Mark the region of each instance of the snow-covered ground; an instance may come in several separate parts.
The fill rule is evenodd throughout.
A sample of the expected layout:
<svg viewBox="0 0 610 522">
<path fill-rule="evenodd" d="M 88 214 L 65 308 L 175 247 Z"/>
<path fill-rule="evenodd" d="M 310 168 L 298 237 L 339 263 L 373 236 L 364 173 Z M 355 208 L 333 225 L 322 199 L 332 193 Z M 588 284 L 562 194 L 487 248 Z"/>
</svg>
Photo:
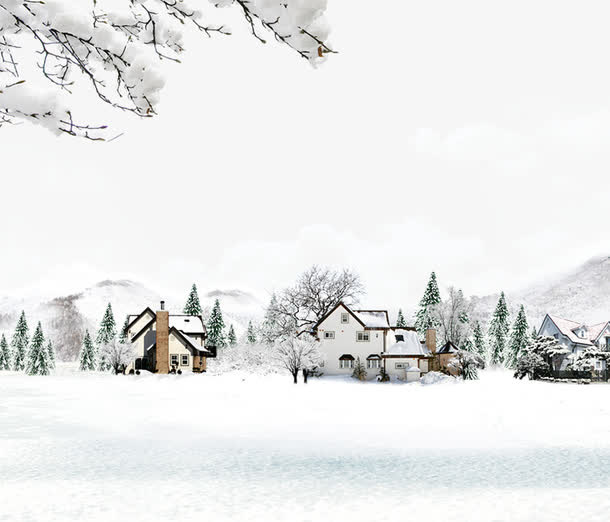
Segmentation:
<svg viewBox="0 0 610 522">
<path fill-rule="evenodd" d="M 0 377 L 0 521 L 81 521 L 317 520 L 540 521 L 607 520 L 610 514 L 610 386 L 558 384 L 512 380 L 506 372 L 484 372 L 480 381 L 428 385 L 363 383 L 345 379 L 312 379 L 308 385 L 293 385 L 289 376 L 271 375 L 266 377 L 235 373 L 221 376 L 137 376 L 83 375 L 62 366 L 55 377 L 30 377 L 4 372 Z"/>
</svg>

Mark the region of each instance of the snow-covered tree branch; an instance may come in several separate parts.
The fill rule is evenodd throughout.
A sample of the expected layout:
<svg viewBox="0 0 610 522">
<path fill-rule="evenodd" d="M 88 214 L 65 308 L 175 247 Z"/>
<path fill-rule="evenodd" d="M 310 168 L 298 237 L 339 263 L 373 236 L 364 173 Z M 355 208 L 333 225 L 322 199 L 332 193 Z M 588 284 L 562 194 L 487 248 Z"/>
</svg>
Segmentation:
<svg viewBox="0 0 610 522">
<path fill-rule="evenodd" d="M 277 41 L 288 46 L 314 66 L 332 51 L 327 42 L 328 30 L 324 15 L 327 0 L 84 0 L 76 2 L 69 0 L 0 0 L 0 126 L 24 120 L 37 123 L 55 132 L 81 136 L 91 139 L 101 139 L 106 126 L 84 123 L 86 116 L 76 117 L 68 95 L 79 91 L 116 109 L 130 112 L 140 117 L 150 117 L 155 114 L 161 90 L 166 83 L 159 64 L 164 61 L 179 62 L 184 49 L 183 35 L 189 29 L 207 36 L 232 34 L 230 28 L 217 19 L 218 8 L 233 6 L 241 11 L 253 35 L 262 43 L 266 32 Z"/>
</svg>

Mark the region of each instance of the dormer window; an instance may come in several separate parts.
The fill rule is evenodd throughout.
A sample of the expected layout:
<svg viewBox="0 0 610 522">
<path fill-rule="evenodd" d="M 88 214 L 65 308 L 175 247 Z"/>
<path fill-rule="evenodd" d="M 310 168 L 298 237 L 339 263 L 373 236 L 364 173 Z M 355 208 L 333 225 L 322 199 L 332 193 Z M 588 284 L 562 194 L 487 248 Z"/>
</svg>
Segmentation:
<svg viewBox="0 0 610 522">
<path fill-rule="evenodd" d="M 341 323 L 344 324 L 348 324 L 349 322 L 349 314 L 347 313 L 341 313 Z"/>
<path fill-rule="evenodd" d="M 396 334 L 395 336 L 396 342 L 404 342 L 404 335 L 402 334 Z"/>
</svg>

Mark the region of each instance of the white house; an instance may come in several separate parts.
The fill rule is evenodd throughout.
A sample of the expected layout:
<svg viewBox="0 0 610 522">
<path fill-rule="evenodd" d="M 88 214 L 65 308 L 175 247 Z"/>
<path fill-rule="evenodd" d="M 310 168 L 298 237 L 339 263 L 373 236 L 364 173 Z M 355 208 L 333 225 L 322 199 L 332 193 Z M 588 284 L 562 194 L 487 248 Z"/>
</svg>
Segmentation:
<svg viewBox="0 0 610 522">
<path fill-rule="evenodd" d="M 159 310 L 155 312 L 147 307 L 139 315 L 129 315 L 127 331 L 128 338 L 135 348 L 136 358 L 127 368 L 127 373 L 131 370 L 144 370 L 165 374 L 175 371 L 188 372 L 206 372 L 207 358 L 216 356 L 215 348 L 211 347 L 206 348 L 205 343 L 207 332 L 201 316 L 192 316 L 181 314 L 170 314 L 166 309 L 162 300 Z"/>
<path fill-rule="evenodd" d="M 436 338 L 434 330 L 430 330 L 427 336 L 428 344 L 420 342 L 413 328 L 399 328 L 391 327 L 387 310 L 360 310 L 352 309 L 341 301 L 330 312 L 314 325 L 310 333 L 320 341 L 320 350 L 323 356 L 323 373 L 327 375 L 351 375 L 357 358 L 361 361 L 367 371 L 367 379 L 375 379 L 382 365 L 390 376 L 406 380 L 418 379 L 421 374 L 428 371 L 428 362 L 436 352 Z"/>
<path fill-rule="evenodd" d="M 547 314 L 544 319 L 537 335 L 554 337 L 561 344 L 570 350 L 574 356 L 587 349 L 594 349 L 610 351 L 610 321 L 604 322 L 589 326 L 585 324 L 561 318 L 553 315 Z M 596 361 L 596 369 L 602 370 L 604 365 L 602 361 Z M 570 360 L 566 358 L 560 366 L 563 370 Z"/>
</svg>

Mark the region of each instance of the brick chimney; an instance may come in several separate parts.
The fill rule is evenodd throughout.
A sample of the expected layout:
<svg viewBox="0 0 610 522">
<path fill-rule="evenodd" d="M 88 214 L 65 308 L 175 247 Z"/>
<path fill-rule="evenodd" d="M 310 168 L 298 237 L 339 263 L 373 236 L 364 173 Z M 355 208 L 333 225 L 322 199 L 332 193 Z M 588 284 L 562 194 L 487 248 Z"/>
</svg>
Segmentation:
<svg viewBox="0 0 610 522">
<path fill-rule="evenodd" d="M 425 332 L 425 342 L 426 346 L 431 353 L 435 354 L 437 350 L 436 337 L 436 330 L 434 329 L 427 329 Z"/>
<path fill-rule="evenodd" d="M 156 369 L 158 373 L 164 374 L 168 374 L 170 369 L 169 350 L 169 312 L 165 310 L 165 302 L 161 301 L 160 306 L 160 310 L 156 312 Z"/>
</svg>

